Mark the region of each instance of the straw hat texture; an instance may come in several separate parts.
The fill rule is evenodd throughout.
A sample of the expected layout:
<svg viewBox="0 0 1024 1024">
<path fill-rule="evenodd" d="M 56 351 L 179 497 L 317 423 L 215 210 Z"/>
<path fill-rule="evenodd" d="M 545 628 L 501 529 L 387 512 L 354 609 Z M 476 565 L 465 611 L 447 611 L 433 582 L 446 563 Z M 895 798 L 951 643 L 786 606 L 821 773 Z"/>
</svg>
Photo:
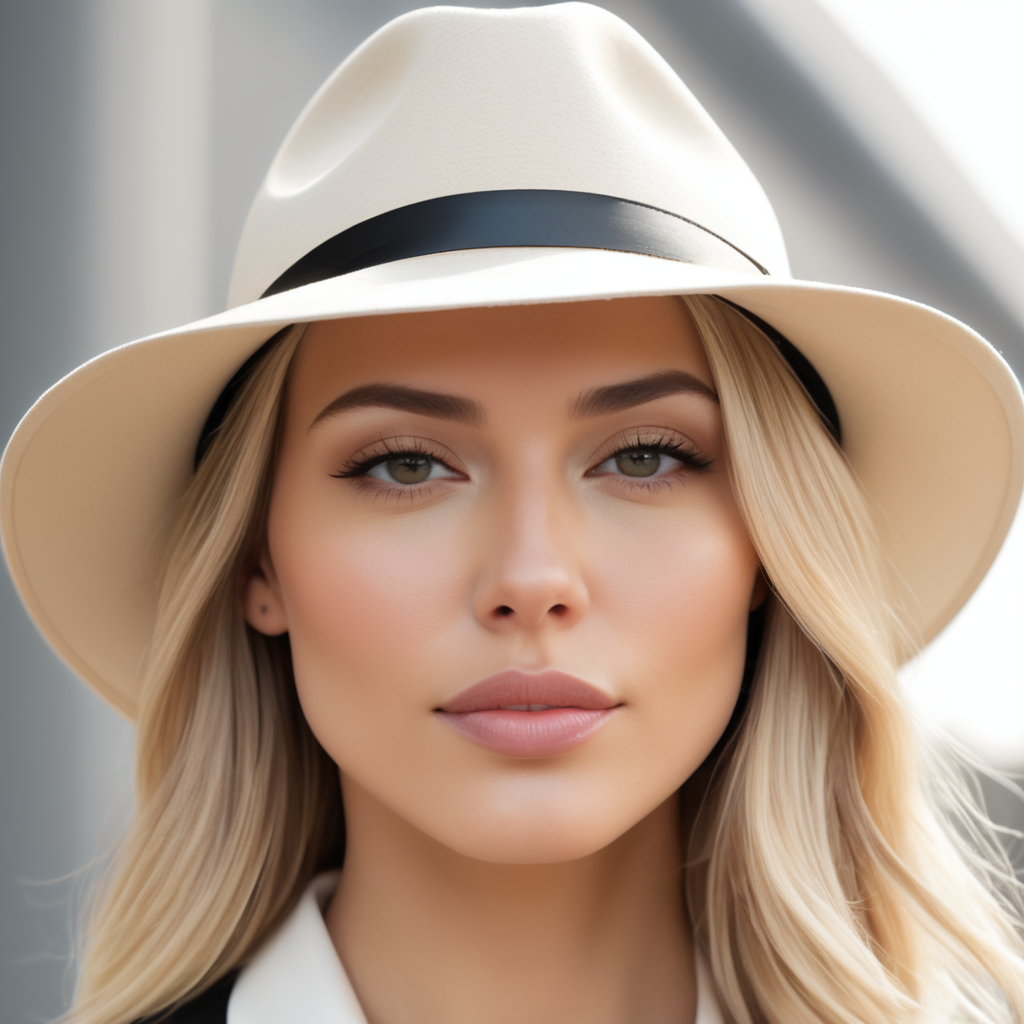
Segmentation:
<svg viewBox="0 0 1024 1024">
<path fill-rule="evenodd" d="M 792 279 L 779 226 L 764 192 L 743 160 L 665 61 L 622 20 L 588 3 L 518 9 L 425 8 L 397 18 L 364 42 L 322 86 L 291 129 L 265 178 L 242 233 L 226 312 L 107 352 L 76 370 L 43 395 L 17 427 L 0 466 L 0 520 L 4 548 L 18 592 L 40 630 L 70 666 L 121 712 L 134 716 L 142 664 L 154 621 L 157 570 L 171 510 L 190 479 L 198 439 L 215 400 L 245 360 L 283 325 L 323 319 L 464 307 L 693 293 L 720 294 L 769 323 L 808 359 L 835 401 L 846 455 L 875 505 L 885 549 L 908 588 L 911 614 L 923 639 L 932 638 L 966 601 L 995 557 L 1017 508 L 1024 474 L 1024 408 L 1016 379 L 994 349 L 971 329 L 933 309 L 888 294 Z"/>
</svg>

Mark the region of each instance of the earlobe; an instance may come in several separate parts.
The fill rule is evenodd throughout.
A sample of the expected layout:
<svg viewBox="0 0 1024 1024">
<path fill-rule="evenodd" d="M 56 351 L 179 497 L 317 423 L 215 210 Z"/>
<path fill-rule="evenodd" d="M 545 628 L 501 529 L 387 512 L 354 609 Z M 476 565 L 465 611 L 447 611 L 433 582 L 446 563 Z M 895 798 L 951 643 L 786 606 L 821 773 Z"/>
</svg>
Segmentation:
<svg viewBox="0 0 1024 1024">
<path fill-rule="evenodd" d="M 256 630 L 268 636 L 276 636 L 288 632 L 287 618 L 275 576 L 269 562 L 269 557 L 265 554 L 253 568 L 250 576 L 245 585 L 243 596 L 243 608 L 246 621 Z"/>
</svg>

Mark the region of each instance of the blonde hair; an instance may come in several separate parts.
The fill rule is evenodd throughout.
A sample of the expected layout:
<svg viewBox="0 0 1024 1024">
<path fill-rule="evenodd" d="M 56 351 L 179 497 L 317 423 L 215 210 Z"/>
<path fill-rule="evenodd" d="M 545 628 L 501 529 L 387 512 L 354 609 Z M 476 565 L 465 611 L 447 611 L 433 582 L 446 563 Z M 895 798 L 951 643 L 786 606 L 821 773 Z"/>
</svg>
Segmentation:
<svg viewBox="0 0 1024 1024">
<path fill-rule="evenodd" d="M 343 820 L 337 771 L 306 725 L 291 680 L 291 662 L 286 639 L 263 637 L 244 622 L 240 598 L 241 579 L 257 558 L 268 501 L 287 372 L 304 330 L 294 327 L 281 335 L 249 374 L 182 499 L 164 573 L 149 661 L 141 689 L 136 756 L 136 819 L 114 862 L 109 883 L 91 920 L 73 1021 L 119 1024 L 164 1009 L 205 988 L 243 961 L 290 909 L 313 873 L 336 856 Z"/>
<path fill-rule="evenodd" d="M 900 701 L 895 668 L 907 651 L 864 497 L 803 389 L 771 342 L 741 315 L 711 297 L 687 297 L 720 392 L 738 502 L 772 588 L 755 676 L 741 724 L 717 756 L 685 786 L 698 803 L 685 877 L 688 909 L 727 1018 L 734 1024 L 797 1024 L 816 1021 L 886 1024 L 917 1019 L 927 999 L 949 1019 L 1024 1022 L 1024 973 L 1017 883 L 993 833 L 957 776 L 938 763 L 921 772 L 914 732 Z M 239 591 L 262 542 L 287 375 L 303 329 L 285 331 L 252 370 L 184 496 L 169 554 L 139 717 L 136 821 L 119 853 L 89 928 L 78 999 L 70 1017 L 78 1024 L 124 1024 L 191 998 L 247 959 L 290 909 L 314 873 L 341 858 L 343 818 L 336 770 L 311 735 L 295 698 L 287 641 L 258 635 L 243 620 Z"/>
<path fill-rule="evenodd" d="M 737 1024 L 760 1022 L 894 1022 L 921 1019 L 1003 1021 L 1024 1020 L 1024 965 L 1018 884 L 990 826 L 966 799 L 965 787 L 937 759 L 923 772 L 916 736 L 900 698 L 896 668 L 910 651 L 898 612 L 887 602 L 888 582 L 868 505 L 846 461 L 784 359 L 759 330 L 712 298 L 688 298 L 719 390 L 737 500 L 773 593 L 745 720 L 717 765 L 692 835 L 686 896 L 696 932 L 708 957 L 725 1012 Z"/>
</svg>

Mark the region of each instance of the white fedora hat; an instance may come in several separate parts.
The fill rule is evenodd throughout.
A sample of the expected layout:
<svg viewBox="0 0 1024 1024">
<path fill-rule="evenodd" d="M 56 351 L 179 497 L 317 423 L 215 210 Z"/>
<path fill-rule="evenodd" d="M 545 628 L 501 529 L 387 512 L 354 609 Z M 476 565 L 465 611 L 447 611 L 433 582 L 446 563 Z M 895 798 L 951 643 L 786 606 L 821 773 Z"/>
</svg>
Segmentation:
<svg viewBox="0 0 1024 1024">
<path fill-rule="evenodd" d="M 62 379 L 24 416 L 0 467 L 0 518 L 4 548 L 19 593 L 42 633 L 73 668 L 122 712 L 134 715 L 142 661 L 154 619 L 157 568 L 170 510 L 188 483 L 203 426 L 217 397 L 245 360 L 282 326 L 296 322 L 398 312 L 649 295 L 717 293 L 761 318 L 800 350 L 789 355 L 825 414 L 830 391 L 841 423 L 843 448 L 876 507 L 885 548 L 912 595 L 911 613 L 923 640 L 933 637 L 961 607 L 995 558 L 1017 506 L 1024 474 L 1024 407 L 1016 380 L 994 349 L 967 327 L 936 311 L 895 296 L 792 279 L 771 205 L 747 166 L 673 71 L 641 37 L 615 16 L 584 3 L 509 10 L 432 7 L 398 18 L 373 35 L 334 72 L 300 116 L 270 167 L 242 234 L 227 312 L 111 351 Z"/>
</svg>

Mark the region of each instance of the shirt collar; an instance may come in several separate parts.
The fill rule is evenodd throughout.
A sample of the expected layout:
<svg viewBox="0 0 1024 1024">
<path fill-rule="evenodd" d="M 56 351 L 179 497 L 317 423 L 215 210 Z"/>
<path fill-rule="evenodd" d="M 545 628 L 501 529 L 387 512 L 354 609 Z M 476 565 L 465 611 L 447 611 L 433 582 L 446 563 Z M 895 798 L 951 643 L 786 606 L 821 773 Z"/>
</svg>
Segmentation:
<svg viewBox="0 0 1024 1024">
<path fill-rule="evenodd" d="M 227 1024 L 283 1024 L 298 1020 L 306 1024 L 368 1024 L 327 931 L 323 916 L 323 910 L 337 886 L 338 873 L 326 873 L 315 878 L 290 915 L 241 972 L 231 994 L 227 1014 Z M 723 1019 L 714 1001 L 706 967 L 697 956 L 698 996 L 696 1024 L 722 1024 Z"/>
</svg>

